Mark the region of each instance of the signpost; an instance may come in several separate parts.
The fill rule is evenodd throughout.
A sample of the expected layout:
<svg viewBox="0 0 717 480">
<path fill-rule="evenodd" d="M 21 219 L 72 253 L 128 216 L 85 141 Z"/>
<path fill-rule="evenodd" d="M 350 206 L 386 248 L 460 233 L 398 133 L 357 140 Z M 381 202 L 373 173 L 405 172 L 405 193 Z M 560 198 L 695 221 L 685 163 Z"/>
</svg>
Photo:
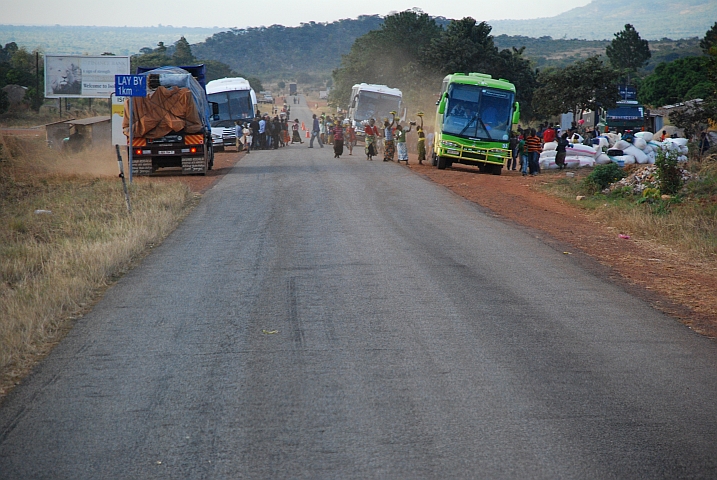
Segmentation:
<svg viewBox="0 0 717 480">
<path fill-rule="evenodd" d="M 130 178 L 130 184 L 132 183 L 133 149 L 133 96 L 142 97 L 146 96 L 146 83 L 147 77 L 144 75 L 115 75 L 115 95 L 118 97 L 129 97 L 129 113 L 128 122 L 129 128 L 128 151 L 128 162 Z"/>
</svg>

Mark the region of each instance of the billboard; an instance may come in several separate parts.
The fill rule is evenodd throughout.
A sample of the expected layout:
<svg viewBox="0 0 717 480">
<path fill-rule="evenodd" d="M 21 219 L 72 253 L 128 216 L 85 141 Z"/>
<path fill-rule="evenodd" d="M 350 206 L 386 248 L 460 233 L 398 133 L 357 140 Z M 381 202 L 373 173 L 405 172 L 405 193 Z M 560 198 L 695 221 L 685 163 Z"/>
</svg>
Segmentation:
<svg viewBox="0 0 717 480">
<path fill-rule="evenodd" d="M 126 56 L 91 56 L 69 55 L 55 55 L 47 54 L 45 58 L 45 98 L 109 98 L 115 90 L 115 75 L 124 75 L 129 74 L 130 66 L 130 58 Z"/>
</svg>

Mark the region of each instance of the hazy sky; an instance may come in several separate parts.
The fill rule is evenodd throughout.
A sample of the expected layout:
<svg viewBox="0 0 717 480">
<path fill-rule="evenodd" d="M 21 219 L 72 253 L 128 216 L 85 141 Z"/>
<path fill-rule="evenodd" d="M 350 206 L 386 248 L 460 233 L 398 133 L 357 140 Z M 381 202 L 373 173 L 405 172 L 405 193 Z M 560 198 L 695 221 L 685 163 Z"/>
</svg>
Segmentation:
<svg viewBox="0 0 717 480">
<path fill-rule="evenodd" d="M 153 1 L 141 0 L 65 0 L 58 2 L 49 2 L 45 0 L 0 0 L 0 23 L 20 25 L 55 25 L 142 26 L 171 25 L 177 27 L 250 27 L 277 24 L 295 26 L 307 22 L 329 22 L 340 19 L 374 14 L 385 15 L 393 11 L 401 11 L 416 7 L 433 16 L 443 16 L 449 18 L 461 18 L 470 16 L 478 20 L 521 19 L 554 16 L 576 7 L 587 5 L 592 0 L 419 0 L 346 0 L 339 2 L 332 0 L 235 0 L 223 1 L 157 0 Z"/>
</svg>

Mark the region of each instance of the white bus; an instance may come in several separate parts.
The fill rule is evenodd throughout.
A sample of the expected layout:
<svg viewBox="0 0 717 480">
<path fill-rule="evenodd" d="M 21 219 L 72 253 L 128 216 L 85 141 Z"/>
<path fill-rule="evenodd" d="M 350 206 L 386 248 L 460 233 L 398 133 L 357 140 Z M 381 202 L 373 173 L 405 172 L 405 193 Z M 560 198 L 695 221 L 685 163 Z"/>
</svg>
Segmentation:
<svg viewBox="0 0 717 480">
<path fill-rule="evenodd" d="M 364 128 L 362 122 L 374 118 L 376 121 L 376 125 L 382 128 L 384 118 L 391 118 L 390 111 L 400 112 L 402 104 L 402 93 L 399 89 L 391 88 L 384 85 L 380 85 L 361 83 L 353 86 L 351 94 L 350 106 L 348 112 L 348 116 L 356 130 L 357 137 L 364 137 Z"/>
<path fill-rule="evenodd" d="M 213 115 L 211 123 L 214 148 L 220 150 L 227 146 L 235 146 L 235 121 L 243 122 L 250 121 L 254 117 L 257 107 L 257 99 L 256 94 L 246 79 L 238 77 L 214 80 L 207 83 L 206 88 L 209 101 L 218 105 L 218 114 Z"/>
</svg>

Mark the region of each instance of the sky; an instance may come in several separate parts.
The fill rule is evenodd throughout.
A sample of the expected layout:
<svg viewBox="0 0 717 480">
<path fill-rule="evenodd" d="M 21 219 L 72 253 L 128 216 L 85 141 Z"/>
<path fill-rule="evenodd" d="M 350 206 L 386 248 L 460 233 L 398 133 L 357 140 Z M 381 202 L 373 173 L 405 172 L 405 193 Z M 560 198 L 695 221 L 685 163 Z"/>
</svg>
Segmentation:
<svg viewBox="0 0 717 480">
<path fill-rule="evenodd" d="M 274 25 L 297 26 L 302 23 L 315 22 L 331 22 L 336 20 L 374 14 L 384 15 L 417 7 L 432 16 L 441 16 L 454 19 L 469 16 L 478 20 L 523 19 L 554 16 L 576 7 L 587 5 L 592 0 L 390 0 L 351 0 L 338 2 L 334 0 L 279 0 L 253 1 L 233 0 L 222 2 L 215 2 L 184 0 L 157 0 L 149 2 L 145 0 L 65 0 L 54 3 L 43 0 L 0 0 L 0 24 L 25 25 L 102 26 L 144 26 L 171 25 L 175 27 L 242 28 Z"/>
</svg>

